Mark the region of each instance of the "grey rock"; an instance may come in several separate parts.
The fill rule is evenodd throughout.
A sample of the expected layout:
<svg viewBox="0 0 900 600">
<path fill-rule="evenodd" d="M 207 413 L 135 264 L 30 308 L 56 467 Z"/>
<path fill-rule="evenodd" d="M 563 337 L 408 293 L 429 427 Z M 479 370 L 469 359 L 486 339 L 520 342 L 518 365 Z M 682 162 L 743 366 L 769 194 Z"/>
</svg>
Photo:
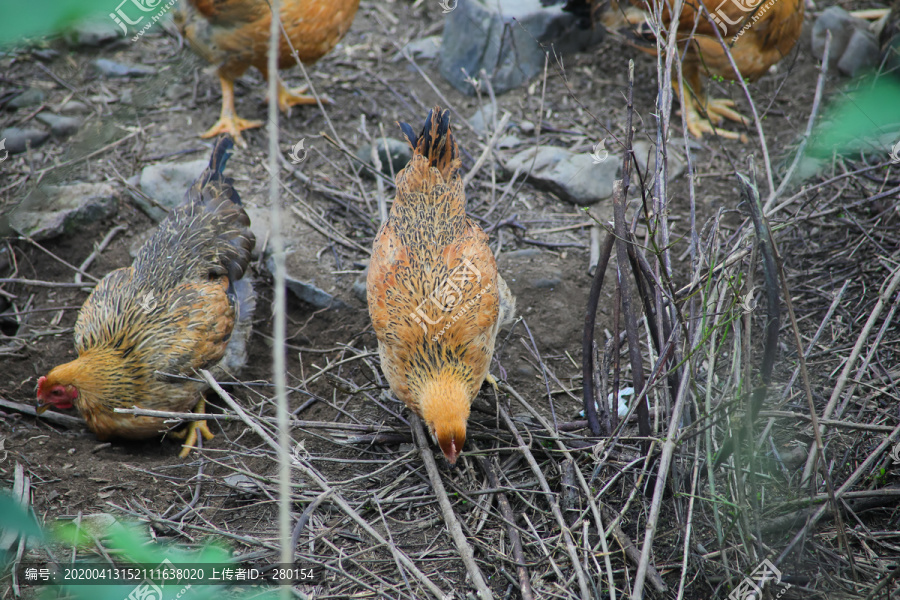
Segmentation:
<svg viewBox="0 0 900 600">
<path fill-rule="evenodd" d="M 238 473 L 223 478 L 223 483 L 243 496 L 256 495 L 260 493 L 260 488 L 258 483 L 254 480 L 242 474 Z"/>
<path fill-rule="evenodd" d="M 868 41 L 874 43 L 874 35 L 868 31 L 869 23 L 862 19 L 853 16 L 845 10 L 837 6 L 833 6 L 823 11 L 814 24 L 811 37 L 812 50 L 815 57 L 821 60 L 824 50 L 826 32 L 831 31 L 832 39 L 829 54 L 829 68 L 838 66 L 846 76 L 853 70 L 871 64 L 866 60 L 866 56 L 871 56 L 877 62 L 878 52 L 877 44 L 875 44 L 874 54 L 868 54 L 872 51 Z M 857 38 L 843 68 L 839 66 L 847 50 L 853 37 Z"/>
<path fill-rule="evenodd" d="M 469 123 L 478 135 L 488 135 L 493 133 L 495 109 L 494 104 L 489 102 L 481 107 L 469 118 Z M 498 122 L 500 117 L 498 116 Z"/>
<path fill-rule="evenodd" d="M 70 100 L 60 107 L 57 112 L 65 114 L 71 113 L 76 114 L 88 113 L 91 109 L 85 104 L 76 100 Z"/>
<path fill-rule="evenodd" d="M 166 87 L 165 92 L 166 97 L 171 100 L 176 100 L 191 94 L 191 88 L 184 84 L 178 83 L 174 83 Z"/>
<path fill-rule="evenodd" d="M 64 137 L 75 133 L 81 125 L 81 120 L 74 117 L 63 116 L 42 112 L 36 117 L 40 120 L 50 126 L 52 135 L 56 137 Z"/>
<path fill-rule="evenodd" d="M 668 154 L 668 177 L 670 181 L 683 174 L 686 168 L 686 161 L 681 151 L 683 150 L 683 139 L 677 138 L 673 138 L 666 146 Z M 643 172 L 648 172 L 648 164 L 655 169 L 656 159 L 656 145 L 644 140 L 638 140 L 633 142 L 633 149 L 637 164 Z"/>
<path fill-rule="evenodd" d="M 524 363 L 515 367 L 515 373 L 522 378 L 531 379 L 535 378 L 539 374 L 530 364 Z"/>
<path fill-rule="evenodd" d="M 414 40 L 405 45 L 404 49 L 410 56 L 418 61 L 429 61 L 435 59 L 439 54 L 441 47 L 441 36 L 436 35 L 426 37 Z M 402 53 L 398 52 L 391 61 L 395 62 L 404 60 Z"/>
<path fill-rule="evenodd" d="M 513 135 L 506 135 L 499 139 L 497 143 L 497 147 L 501 149 L 505 149 L 517 147 L 523 143 L 517 136 Z"/>
<path fill-rule="evenodd" d="M 113 20 L 107 16 L 102 16 L 83 20 L 73 26 L 65 35 L 66 40 L 72 45 L 97 47 L 124 37 L 125 33 L 121 28 L 117 26 Z"/>
<path fill-rule="evenodd" d="M 412 149 L 407 142 L 392 138 L 377 138 L 375 142 L 379 160 L 381 164 L 381 172 L 390 177 L 393 169 L 393 174 L 397 173 L 408 164 L 412 157 Z M 358 160 L 371 166 L 373 164 L 371 156 L 372 144 L 366 143 L 359 148 L 355 154 Z M 362 169 L 362 175 L 372 178 L 372 173 L 367 169 Z M 385 148 L 385 141 L 387 145 L 387 152 Z"/>
<path fill-rule="evenodd" d="M 365 279 L 360 279 L 353 284 L 352 289 L 353 294 L 360 300 L 363 302 L 367 302 L 367 285 Z"/>
<path fill-rule="evenodd" d="M 53 60 L 61 54 L 59 52 L 53 49 L 49 48 L 42 48 L 40 49 L 34 49 L 31 51 L 32 55 L 43 61 L 48 62 Z"/>
<path fill-rule="evenodd" d="M 18 154 L 26 151 L 29 141 L 32 148 L 36 148 L 45 142 L 49 136 L 48 132 L 32 128 L 26 128 L 10 127 L 0 131 L 0 140 L 5 140 L 5 149 L 11 154 Z"/>
<path fill-rule="evenodd" d="M 281 232 L 287 244 L 285 255 L 285 264 L 287 279 L 287 289 L 297 298 L 317 308 L 327 308 L 338 309 L 348 306 L 347 302 L 335 296 L 330 290 L 340 290 L 339 282 L 329 268 L 323 267 L 317 260 L 313 246 L 319 243 L 328 243 L 327 239 L 311 227 L 291 210 L 287 210 L 282 213 Z M 251 206 L 245 203 L 244 208 L 251 221 L 251 229 L 257 240 L 254 258 L 262 258 L 262 263 L 269 272 L 274 274 L 275 264 L 271 253 L 270 232 L 271 213 L 268 208 Z M 265 245 L 265 256 L 259 256 L 260 251 Z"/>
<path fill-rule="evenodd" d="M 524 120 L 520 122 L 519 121 L 518 126 L 520 130 L 523 134 L 529 135 L 535 132 L 535 124 L 528 120 Z"/>
<path fill-rule="evenodd" d="M 117 207 L 115 188 L 107 183 L 87 183 L 77 182 L 60 186 L 44 186 L 39 188 L 27 198 L 21 204 L 9 217 L 10 224 L 15 231 L 22 235 L 38 240 L 49 239 L 65 234 L 76 233 L 79 228 L 115 214 Z"/>
<path fill-rule="evenodd" d="M 79 526 L 84 532 L 98 539 L 103 539 L 120 532 L 125 531 L 122 525 L 114 515 L 107 513 L 96 513 L 81 516 Z"/>
<path fill-rule="evenodd" d="M 837 68 L 846 76 L 853 77 L 877 65 L 879 61 L 880 49 L 874 34 L 868 30 L 857 29 L 853 32 L 841 57 L 837 64 Z"/>
<path fill-rule="evenodd" d="M 208 159 L 200 159 L 195 161 L 175 163 L 159 163 L 147 166 L 142 170 L 138 186 L 143 193 L 156 201 L 152 203 L 140 195 L 132 195 L 142 210 L 157 222 L 161 221 L 171 209 L 179 205 L 182 201 L 186 192 L 190 186 L 200 175 L 209 164 Z"/>
<path fill-rule="evenodd" d="M 334 309 L 346 307 L 346 304 L 329 293 L 315 285 L 313 281 L 303 281 L 292 276 L 289 267 L 286 279 L 286 283 L 288 290 L 301 300 L 317 308 L 332 308 Z M 266 262 L 266 267 L 270 272 L 274 273 L 275 266 L 273 258 L 269 257 Z"/>
<path fill-rule="evenodd" d="M 37 88 L 29 88 L 11 100 L 7 105 L 9 108 L 18 109 L 28 107 L 37 106 L 41 104 L 45 101 L 46 95 L 44 91 Z"/>
<path fill-rule="evenodd" d="M 107 77 L 117 77 L 140 76 L 152 75 L 157 72 L 154 68 L 143 65 L 135 65 L 117 62 L 112 60 L 100 58 L 93 61 L 93 65 L 99 73 Z"/>
<path fill-rule="evenodd" d="M 599 27 L 596 31 L 579 28 L 575 16 L 562 10 L 562 3 L 548 7 L 542 6 L 541 0 L 460 0 L 455 9 L 448 14 L 444 27 L 440 57 L 440 73 L 460 92 L 470 95 L 476 94 L 472 85 L 466 81 L 466 74 L 479 79 L 482 68 L 492 77 L 494 93 L 501 94 L 517 87 L 543 71 L 545 51 L 540 44 L 553 43 L 557 52 L 564 54 L 582 49 L 601 35 Z"/>
<path fill-rule="evenodd" d="M 545 278 L 539 278 L 535 279 L 530 282 L 531 287 L 542 289 L 552 289 L 559 285 L 562 280 L 558 277 L 549 277 Z"/>
<path fill-rule="evenodd" d="M 548 146 L 540 146 L 522 151 L 511 158 L 505 167 L 511 172 L 519 168 L 526 172 L 530 167 L 529 179 L 537 186 L 550 191 L 563 199 L 579 205 L 588 205 L 611 197 L 614 182 L 617 177 L 621 160 L 617 155 L 610 153 L 605 161 L 595 164 L 589 153 L 575 153 L 563 148 Z"/>
</svg>

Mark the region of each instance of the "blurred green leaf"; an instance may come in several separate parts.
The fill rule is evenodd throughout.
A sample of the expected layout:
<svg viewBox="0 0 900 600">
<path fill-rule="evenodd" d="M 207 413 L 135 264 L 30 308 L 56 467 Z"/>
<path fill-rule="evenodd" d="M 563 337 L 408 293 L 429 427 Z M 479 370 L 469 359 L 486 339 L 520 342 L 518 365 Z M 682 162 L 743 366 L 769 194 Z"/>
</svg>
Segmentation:
<svg viewBox="0 0 900 600">
<path fill-rule="evenodd" d="M 24 507 L 6 491 L 0 491 L 0 534 L 8 532 L 12 532 L 21 535 L 31 536 L 39 538 L 43 538 L 43 532 L 39 524 L 33 515 L 28 509 Z"/>
<path fill-rule="evenodd" d="M 27 37 L 59 32 L 85 17 L 113 12 L 117 6 L 117 0 L 34 0 L 30 2 L 23 2 L 19 0 L 0 0 L 0 47 Z"/>
<path fill-rule="evenodd" d="M 874 81 L 869 80 L 861 85 L 854 91 L 835 96 L 836 100 L 826 112 L 824 118 L 816 127 L 808 152 L 810 156 L 821 158 L 830 157 L 834 151 L 840 154 L 864 151 L 885 151 L 885 158 L 892 145 L 900 139 L 896 139 L 900 130 L 900 83 L 893 78 L 884 76 Z"/>
</svg>

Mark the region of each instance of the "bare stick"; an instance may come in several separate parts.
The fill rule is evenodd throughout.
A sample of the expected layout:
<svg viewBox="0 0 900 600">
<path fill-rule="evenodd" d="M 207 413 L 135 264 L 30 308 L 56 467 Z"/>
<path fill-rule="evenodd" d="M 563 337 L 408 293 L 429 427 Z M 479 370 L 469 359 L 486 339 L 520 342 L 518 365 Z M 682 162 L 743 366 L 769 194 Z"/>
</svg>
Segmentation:
<svg viewBox="0 0 900 600">
<path fill-rule="evenodd" d="M 294 457 L 293 465 L 300 469 L 303 473 L 318 485 L 323 492 L 332 494 L 333 499 L 344 512 L 380 544 L 389 549 L 406 568 L 410 570 L 429 591 L 434 595 L 437 600 L 443 600 L 444 594 L 426 575 L 419 570 L 408 556 L 400 550 L 393 546 L 350 506 L 337 491 L 328 484 L 313 468 L 309 466 L 299 457 Z M 224 401 L 234 410 L 245 424 L 252 430 L 267 444 L 277 452 L 281 451 L 279 444 L 220 386 L 207 370 L 201 369 L 200 373 L 203 378 L 219 396 Z"/>
<path fill-rule="evenodd" d="M 104 251 L 114 237 L 120 232 L 127 230 L 127 227 L 123 225 L 118 225 L 109 231 L 100 243 L 96 246 L 92 252 L 82 263 L 79 268 L 79 272 L 76 272 L 74 279 L 75 283 L 82 283 L 82 272 L 85 272 L 90 266 L 94 260 L 98 257 L 100 253 Z"/>
<path fill-rule="evenodd" d="M 848 382 L 854 366 L 868 340 L 869 334 L 875 325 L 888 302 L 900 285 L 900 267 L 893 271 L 889 282 L 879 298 L 860 334 L 838 378 L 837 383 L 825 408 L 822 413 L 821 418 L 827 419 L 831 416 L 844 389 Z M 816 448 L 812 445 L 801 479 L 801 486 L 805 486 L 809 480 L 816 457 Z M 824 434 L 824 426 L 820 431 Z"/>
<path fill-rule="evenodd" d="M 273 336 L 274 340 L 272 350 L 274 388 L 278 429 L 278 443 L 276 449 L 279 464 L 278 475 L 278 526 L 280 549 L 280 562 L 284 564 L 292 563 L 294 556 L 291 540 L 292 527 L 291 502 L 291 467 L 289 419 L 286 383 L 286 274 L 284 241 L 282 233 L 282 214 L 279 169 L 279 139 L 278 74 L 281 0 L 270 0 L 271 13 L 267 62 L 268 88 L 268 154 L 270 221 L 270 241 L 274 266 Z M 289 600 L 292 596 L 290 585 L 280 585 L 279 589 L 281 600 Z M 208 372 L 202 372 L 207 381 L 212 379 Z"/>
<path fill-rule="evenodd" d="M 515 523 L 515 517 L 505 493 L 501 491 L 497 493 L 498 504 L 506 523 L 507 533 L 513 548 L 513 555 L 517 563 L 516 567 L 522 600 L 533 600 L 534 598 L 527 569 L 525 565 L 525 559 L 520 535 Z M 495 489 L 500 488 L 500 483 L 495 470 L 489 459 L 483 457 L 478 459 L 479 464 L 486 475 L 490 486 Z"/>
<path fill-rule="evenodd" d="M 38 415 L 34 406 L 32 406 L 0 398 L 0 407 L 4 407 L 10 409 L 69 428 L 86 428 L 86 423 L 81 419 L 57 412 L 53 411 L 47 411 Z"/>
<path fill-rule="evenodd" d="M 829 52 L 832 36 L 830 30 L 826 30 L 824 49 L 812 107 L 804 135 L 791 164 L 777 189 L 771 192 L 765 203 L 764 210 L 768 216 L 775 212 L 770 210 L 776 200 L 790 182 L 795 170 L 804 156 L 806 147 L 810 138 L 821 101 L 827 71 Z"/>
<path fill-rule="evenodd" d="M 97 284 L 91 283 L 80 283 L 58 282 L 53 282 L 27 279 L 13 278 L 0 278 L 0 284 L 6 283 L 28 285 L 36 287 L 65 288 L 71 288 L 92 287 Z"/>
<path fill-rule="evenodd" d="M 659 459 L 659 464 L 650 511 L 648 515 L 640 561 L 632 589 L 632 600 L 641 600 L 643 596 L 643 589 L 650 565 L 650 557 L 661 508 L 664 491 L 676 445 L 675 440 L 678 436 L 682 419 L 682 415 L 688 395 L 687 391 L 690 384 L 690 377 L 684 377 L 681 382 L 681 386 L 669 421 L 669 426 Z"/>
<path fill-rule="evenodd" d="M 883 453 L 893 447 L 900 438 L 900 425 L 897 425 L 889 436 L 885 437 L 881 442 L 857 468 L 834 494 L 835 499 L 840 500 L 861 478 L 870 476 L 875 463 Z M 825 503 L 814 513 L 777 558 L 773 563 L 778 566 L 791 552 L 798 543 L 806 536 L 808 531 L 814 527 L 830 507 L 832 503 Z"/>
<path fill-rule="evenodd" d="M 593 377 L 595 366 L 593 362 L 593 348 L 596 317 L 600 294 L 604 277 L 609 261 L 614 240 L 612 233 L 608 233 L 601 249 L 593 278 L 584 319 L 584 327 L 582 343 L 582 364 L 584 412 L 593 435 L 601 435 L 600 423 L 597 416 L 596 395 L 593 385 Z M 601 402 L 606 400 L 601 398 Z M 618 186 L 618 180 L 615 185 Z"/>
<path fill-rule="evenodd" d="M 494 146 L 499 138 L 500 134 L 504 132 L 511 116 L 507 111 L 501 119 L 491 138 L 486 145 L 483 151 L 470 171 L 463 177 L 463 184 L 464 188 L 469 184 L 481 168 L 489 155 L 491 154 Z"/>
<path fill-rule="evenodd" d="M 582 600 L 588 600 L 593 597 L 590 591 L 583 567 L 578 557 L 578 553 L 571 530 L 566 523 L 559 506 L 556 493 L 552 492 L 543 473 L 525 441 L 519 433 L 515 424 L 509 416 L 505 408 L 501 405 L 499 409 L 501 417 L 510 431 L 514 436 L 519 447 L 537 478 L 550 506 L 551 510 L 560 529 L 574 571 L 578 580 Z"/>
<path fill-rule="evenodd" d="M 488 586 L 480 569 L 475 561 L 473 551 L 451 506 L 433 455 L 428 443 L 426 435 L 420 418 L 413 413 L 410 420 L 420 455 L 428 473 L 430 481 L 450 534 L 453 540 L 480 597 L 484 600 L 493 598 L 493 594 Z"/>
</svg>

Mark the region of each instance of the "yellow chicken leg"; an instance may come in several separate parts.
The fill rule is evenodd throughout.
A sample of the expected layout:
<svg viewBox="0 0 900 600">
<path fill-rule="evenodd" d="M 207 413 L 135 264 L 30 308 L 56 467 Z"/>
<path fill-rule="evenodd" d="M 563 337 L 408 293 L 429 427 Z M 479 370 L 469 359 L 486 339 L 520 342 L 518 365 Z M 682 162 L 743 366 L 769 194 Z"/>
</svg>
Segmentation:
<svg viewBox="0 0 900 600">
<path fill-rule="evenodd" d="M 212 127 L 199 137 L 204 138 L 212 138 L 224 133 L 229 133 L 240 147 L 247 147 L 240 134 L 244 130 L 262 126 L 262 121 L 242 119 L 236 115 L 234 103 L 234 80 L 220 73 L 219 75 L 222 91 L 222 105 L 220 118 Z"/>
<path fill-rule="evenodd" d="M 681 100 L 688 131 L 695 137 L 699 139 L 706 133 L 715 134 L 724 138 L 739 140 L 746 142 L 746 135 L 714 127 L 722 123 L 723 119 L 727 119 L 745 124 L 749 121 L 745 117 L 733 109 L 734 102 L 728 99 L 711 99 L 707 101 L 705 107 L 692 93 L 686 84 L 682 89 Z M 706 113 L 706 118 L 701 114 Z M 678 84 L 673 82 L 674 86 Z"/>
<path fill-rule="evenodd" d="M 213 439 L 214 435 L 209 429 L 206 420 L 193 421 L 188 424 L 186 428 L 186 433 L 182 434 L 177 434 L 176 437 L 185 436 L 183 448 L 179 454 L 180 459 L 188 456 L 191 450 L 195 448 L 198 440 L 198 431 L 202 434 L 203 438 L 207 440 Z M 197 414 L 205 414 L 205 401 L 202 397 L 193 411 Z"/>
<path fill-rule="evenodd" d="M 309 86 L 303 86 L 293 89 L 285 87 L 280 78 L 278 78 L 277 85 L 277 98 L 278 106 L 282 113 L 289 114 L 291 106 L 304 105 L 316 105 L 316 98 L 305 94 Z M 268 80 L 267 69 L 260 69 L 264 79 Z M 320 98 L 324 104 L 331 101 L 322 95 Z"/>
<path fill-rule="evenodd" d="M 499 394 L 499 391 L 498 382 L 489 372 L 486 376 L 485 381 L 491 385 L 494 389 L 497 394 Z"/>
</svg>

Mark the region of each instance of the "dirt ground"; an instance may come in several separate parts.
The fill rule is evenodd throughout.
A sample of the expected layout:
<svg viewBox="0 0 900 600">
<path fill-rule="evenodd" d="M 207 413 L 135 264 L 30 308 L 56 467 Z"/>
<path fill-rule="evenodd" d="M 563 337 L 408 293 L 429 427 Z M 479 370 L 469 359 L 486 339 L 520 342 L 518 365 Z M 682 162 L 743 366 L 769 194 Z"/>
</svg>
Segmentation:
<svg viewBox="0 0 900 600">
<path fill-rule="evenodd" d="M 40 245 L 9 237 L 0 258 L 0 276 L 72 283 L 74 270 L 115 225 L 127 226 L 88 268 L 96 278 L 131 262 L 130 247 L 154 224 L 129 196 L 126 180 L 154 162 L 205 158 L 210 145 L 197 137 L 218 115 L 220 92 L 213 70 L 162 28 L 156 28 L 139 40 L 96 49 L 72 48 L 57 39 L 40 45 L 58 52 L 47 60 L 26 49 L 0 56 L 3 92 L 39 87 L 47 93 L 47 107 L 75 97 L 93 109 L 75 137 L 50 141 L 28 156 L 15 156 L 0 166 L 0 200 L 17 203 L 36 184 L 111 181 L 120 192 L 117 215 Z M 390 426 L 402 435 L 392 442 L 348 444 L 332 431 L 296 426 L 291 434 L 309 460 L 330 481 L 361 480 L 342 489 L 351 503 L 410 553 L 433 553 L 430 573 L 449 587 L 466 579 L 433 497 L 424 495 L 427 478 L 414 452 L 399 402 L 379 396 L 387 388 L 370 353 L 377 347 L 364 302 L 352 289 L 363 277 L 367 254 L 306 227 L 302 235 L 287 240 L 291 250 L 345 306 L 321 310 L 288 295 L 288 386 L 296 420 Z M 154 521 L 157 534 L 193 544 L 215 529 L 234 535 L 226 541 L 242 554 L 260 549 L 242 538 L 276 540 L 277 506 L 268 491 L 239 492 L 223 480 L 238 469 L 274 480 L 277 469 L 262 440 L 238 420 L 212 424 L 216 437 L 187 459 L 179 459 L 176 440 L 100 443 L 88 430 L 61 427 L 11 409 L 0 409 L 0 478 L 8 488 L 17 461 L 31 477 L 33 509 L 45 522 L 104 512 L 145 520 L 180 512 L 189 501 L 194 508 L 175 528 Z M 581 337 L 589 288 L 589 218 L 585 211 L 527 183 L 484 217 L 510 179 L 492 160 L 468 188 L 469 210 L 486 228 L 510 218 L 523 228 L 497 227 L 490 234 L 501 272 L 515 295 L 522 321 L 501 335 L 493 369 L 545 416 L 551 419 L 546 369 L 557 422 L 575 422 L 581 409 Z M 450 103 L 466 170 L 472 166 L 484 144 L 462 121 L 478 109 L 478 99 L 459 94 L 441 79 L 435 62 L 420 63 L 441 95 L 397 52 L 404 43 L 442 31 L 438 2 L 363 2 L 351 30 L 340 46 L 309 71 L 316 88 L 334 99 L 326 110 L 338 137 L 352 150 L 366 142 L 363 133 L 400 137 L 394 121 L 408 121 L 417 129 L 431 105 Z M 609 38 L 590 50 L 564 57 L 565 73 L 551 61 L 543 97 L 541 79 L 497 98 L 514 123 L 542 121 L 541 143 L 588 151 L 598 139 L 624 134 L 627 60 L 635 60 L 636 139 L 655 139 L 656 66 L 652 58 Z M 33 406 L 37 377 L 74 357 L 72 327 L 87 293 L 79 288 L 0 284 L 16 300 L 4 310 L 21 312 L 0 322 L 0 399 Z M 305 138 L 310 157 L 297 169 L 319 186 L 306 185 L 282 172 L 287 187 L 348 240 L 369 249 L 378 226 L 375 181 L 363 178 L 360 191 L 349 160 L 322 135 L 330 126 L 316 108 L 303 107 L 280 121 L 283 148 Z M 808 17 L 804 35 L 791 55 L 750 89 L 760 110 L 773 162 L 778 170 L 804 131 L 816 82 L 817 63 L 810 53 Z M 761 159 L 757 140 L 746 143 L 704 139 L 693 154 L 699 223 L 724 208 L 726 229 L 743 220 L 731 164 L 744 168 L 750 156 Z M 250 414 L 274 418 L 271 386 L 272 281 L 259 260 L 253 265 L 259 294 L 249 365 L 228 389 Z M 266 136 L 259 128 L 245 134 L 249 148 L 236 150 L 227 167 L 246 206 L 267 208 Z M 459 493 L 454 504 L 470 533 L 483 528 L 479 491 L 490 486 L 468 461 L 461 470 L 441 471 L 449 492 Z M 683 175 L 670 183 L 676 285 L 688 284 L 688 181 Z M 325 504 L 308 526 L 351 554 L 372 544 L 342 520 L 338 508 Z M 679 523 L 662 522 L 657 567 L 672 590 L 680 575 Z M 494 435 L 495 416 L 474 411 L 471 437 L 485 453 L 507 459 L 514 440 Z M 250 72 L 237 83 L 237 110 L 244 118 L 263 118 L 265 86 L 258 72 Z M 89 63 L 99 57 L 154 66 L 155 76 L 114 79 L 99 77 Z M 319 590 L 319 597 L 399 597 L 395 591 L 373 591 L 344 580 Z M 598 340 L 608 338 L 614 289 L 608 283 L 599 301 Z M 498 598 L 511 590 L 507 577 L 516 567 L 484 564 Z M 367 501 L 367 494 L 407 480 L 400 488 L 413 504 L 383 494 L 381 508 Z M 484 527 L 475 550 L 507 544 L 503 528 Z M 713 95 L 732 97 L 746 110 L 739 86 L 712 82 Z M 370 560 L 389 582 L 394 564 L 383 549 Z M 29 110 L 0 112 L 0 127 L 26 123 Z M 297 491 L 297 513 L 321 491 L 306 485 Z M 687 587 L 685 598 L 708 598 L 711 588 L 699 583 Z M 538 549 L 528 552 L 533 568 L 552 572 Z M 644 520 L 622 525 L 635 541 L 642 540 Z M 559 589 L 577 589 L 571 580 L 537 597 L 564 596 Z M 94 155 L 35 176 L 33 172 L 98 151 Z M 300 85 L 303 77 L 294 69 L 284 72 L 289 84 Z M 325 187 L 350 193 L 351 199 L 314 191 Z M 826 84 L 826 95 L 844 81 L 832 74 Z M 481 404 L 491 409 L 494 395 L 485 387 Z M 223 402 L 210 394 L 211 412 L 223 411 Z M 535 137 L 515 129 L 524 149 Z M 552 487 L 558 489 L 560 473 L 547 472 Z M 292 194 L 283 195 L 288 206 L 301 206 Z M 200 469 L 203 491 L 194 501 Z M 329 376 L 311 377 L 329 364 Z M 681 136 L 680 119 L 673 119 L 677 136 Z M 609 219 L 609 206 L 595 210 Z M 537 527 L 553 527 L 543 517 Z M 126 143 L 110 145 L 130 133 Z"/>
</svg>

